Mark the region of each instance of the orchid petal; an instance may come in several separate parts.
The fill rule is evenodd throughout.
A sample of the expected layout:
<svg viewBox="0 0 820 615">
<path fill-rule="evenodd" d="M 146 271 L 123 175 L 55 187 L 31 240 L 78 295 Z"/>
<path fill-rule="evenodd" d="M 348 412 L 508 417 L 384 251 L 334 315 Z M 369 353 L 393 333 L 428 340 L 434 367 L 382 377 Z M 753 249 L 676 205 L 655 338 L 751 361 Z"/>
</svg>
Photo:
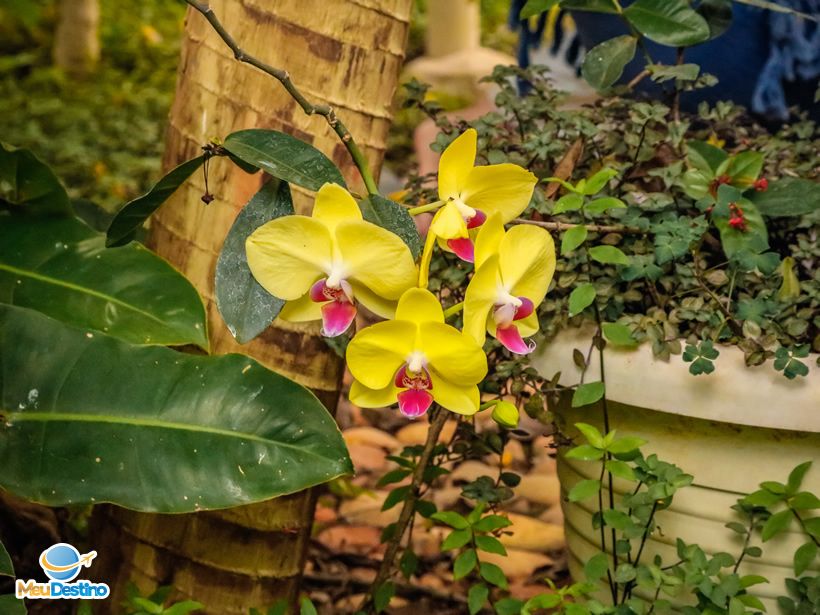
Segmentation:
<svg viewBox="0 0 820 615">
<path fill-rule="evenodd" d="M 392 383 L 385 387 L 378 389 L 371 389 L 365 386 L 355 379 L 351 385 L 349 393 L 349 398 L 352 403 L 363 408 L 378 408 L 390 406 L 397 402 L 397 395 L 399 391 Z"/>
<path fill-rule="evenodd" d="M 431 375 L 433 386 L 432 391 L 435 401 L 440 405 L 446 409 L 459 414 L 468 415 L 476 414 L 480 406 L 480 398 L 478 387 L 474 385 L 467 385 L 467 386 L 456 384 L 443 377 L 433 368 Z"/>
<path fill-rule="evenodd" d="M 434 397 L 429 391 L 421 389 L 408 389 L 397 393 L 397 399 L 401 413 L 409 418 L 414 419 L 424 415 L 432 404 Z"/>
<path fill-rule="evenodd" d="M 447 245 L 461 260 L 472 263 L 474 260 L 474 245 L 471 239 L 466 238 L 447 239 Z"/>
<path fill-rule="evenodd" d="M 519 216 L 529 205 L 537 179 L 532 173 L 517 165 L 508 163 L 495 165 L 474 167 L 467 178 L 461 193 L 461 200 L 470 207 L 484 211 L 488 216 L 494 213 L 500 213 L 504 222 L 508 222 Z"/>
<path fill-rule="evenodd" d="M 475 267 L 478 268 L 489 258 L 498 252 L 499 247 L 504 236 L 504 231 L 503 222 L 499 213 L 495 213 L 487 219 L 478 232 L 475 241 Z"/>
<path fill-rule="evenodd" d="M 332 261 L 332 240 L 328 229 L 320 222 L 304 216 L 290 215 L 273 220 L 256 229 L 246 240 L 246 251 L 249 267 L 254 277 L 270 294 L 287 301 L 295 300 L 306 294 L 315 281 L 326 275 L 326 269 Z"/>
<path fill-rule="evenodd" d="M 498 272 L 498 255 L 493 255 L 478 268 L 469 283 L 466 291 L 463 311 L 464 333 L 471 336 L 479 345 L 483 345 L 487 326 L 488 317 L 497 297 L 497 290 L 500 283 L 500 278 Z"/>
<path fill-rule="evenodd" d="M 520 320 L 526 318 L 531 315 L 534 311 L 534 304 L 531 300 L 524 296 L 518 298 L 521 302 L 521 305 L 517 307 L 514 316 L 514 320 Z"/>
<path fill-rule="evenodd" d="M 367 287 L 376 294 L 388 299 L 398 299 L 405 290 L 415 285 L 418 274 L 411 252 L 405 243 L 395 234 L 370 222 L 360 221 L 342 221 L 336 228 L 336 240 L 349 278 Z"/>
<path fill-rule="evenodd" d="M 468 230 L 477 228 L 481 226 L 485 223 L 487 219 L 487 215 L 483 211 L 479 210 L 475 210 L 476 212 L 474 216 L 470 218 L 467 222 L 467 226 Z"/>
<path fill-rule="evenodd" d="M 443 310 L 439 301 L 431 292 L 425 289 L 415 288 L 405 292 L 400 299 L 396 311 L 396 319 L 399 321 L 407 321 L 416 325 L 427 322 L 444 323 L 444 317 Z"/>
<path fill-rule="evenodd" d="M 322 304 L 312 300 L 308 294 L 307 294 L 295 300 L 286 302 L 278 316 L 282 320 L 290 322 L 305 322 L 314 321 L 322 319 Z"/>
<path fill-rule="evenodd" d="M 360 208 L 349 192 L 339 185 L 331 183 L 325 183 L 317 192 L 312 214 L 312 218 L 321 222 L 327 226 L 329 230 L 333 231 L 339 223 L 348 220 L 363 220 Z"/>
<path fill-rule="evenodd" d="M 347 347 L 346 356 L 348 366 L 354 378 L 370 389 L 380 389 L 392 383 L 393 377 L 414 349 L 417 328 L 413 323 L 400 320 L 393 320 L 374 324 L 359 331 Z"/>
<path fill-rule="evenodd" d="M 510 351 L 516 354 L 526 355 L 533 351 L 535 347 L 534 342 L 527 343 L 522 338 L 518 328 L 515 324 L 503 327 L 498 327 L 495 332 L 496 338 L 502 345 Z"/>
<path fill-rule="evenodd" d="M 457 138 L 444 150 L 439 161 L 438 184 L 439 199 L 445 200 L 458 197 L 463 188 L 472 169 L 475 161 L 477 146 L 477 133 L 475 129 L 470 128 Z"/>
<path fill-rule="evenodd" d="M 461 212 L 454 202 L 446 202 L 436 213 L 431 222 L 430 229 L 428 232 L 432 232 L 439 237 L 446 239 L 450 239 L 462 237 L 468 237 L 468 232 L 467 225 Z"/>
<path fill-rule="evenodd" d="M 486 356 L 480 346 L 469 336 L 463 334 L 453 327 L 442 323 L 432 322 L 426 322 L 419 325 L 419 341 L 420 348 L 429 361 L 429 365 L 433 368 L 442 376 L 448 380 L 469 385 L 477 384 L 485 377 L 488 369 Z"/>
<path fill-rule="evenodd" d="M 548 289 L 555 270 L 556 262 L 554 242 L 548 231 L 534 226 L 518 225 L 509 230 L 502 241 L 499 250 L 499 266 L 504 286 L 515 296 L 524 296 L 537 305 L 542 301 Z"/>
<path fill-rule="evenodd" d="M 325 337 L 335 337 L 342 334 L 348 329 L 355 318 L 357 310 L 354 304 L 348 302 L 330 301 L 321 307 L 322 318 L 323 322 L 322 333 Z"/>
<path fill-rule="evenodd" d="M 528 338 L 538 332 L 539 328 L 539 321 L 536 313 L 533 313 L 521 319 L 514 322 L 520 334 L 524 338 Z"/>
</svg>

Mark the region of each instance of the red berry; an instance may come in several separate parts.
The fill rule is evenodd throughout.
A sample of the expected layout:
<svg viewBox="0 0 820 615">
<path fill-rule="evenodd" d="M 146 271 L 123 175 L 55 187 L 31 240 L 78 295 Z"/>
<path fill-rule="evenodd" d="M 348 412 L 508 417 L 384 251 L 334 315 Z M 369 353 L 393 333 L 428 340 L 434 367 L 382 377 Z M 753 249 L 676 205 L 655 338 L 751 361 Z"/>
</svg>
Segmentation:
<svg viewBox="0 0 820 615">
<path fill-rule="evenodd" d="M 754 182 L 753 186 L 756 191 L 761 192 L 766 191 L 768 187 L 768 182 L 766 178 L 761 178 Z"/>
</svg>

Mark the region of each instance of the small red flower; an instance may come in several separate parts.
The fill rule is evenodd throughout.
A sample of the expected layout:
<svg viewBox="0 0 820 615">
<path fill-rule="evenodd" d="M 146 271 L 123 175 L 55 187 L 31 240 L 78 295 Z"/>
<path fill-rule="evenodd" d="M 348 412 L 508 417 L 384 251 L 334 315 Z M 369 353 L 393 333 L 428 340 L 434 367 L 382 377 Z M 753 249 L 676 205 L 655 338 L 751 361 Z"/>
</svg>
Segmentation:
<svg viewBox="0 0 820 615">
<path fill-rule="evenodd" d="M 731 178 L 725 174 L 715 178 L 711 183 L 709 189 L 711 196 L 716 197 L 720 185 L 727 184 L 731 183 Z"/>
<path fill-rule="evenodd" d="M 760 178 L 754 182 L 753 186 L 756 191 L 761 192 L 766 191 L 768 187 L 768 182 L 766 178 Z"/>
<path fill-rule="evenodd" d="M 728 224 L 733 228 L 742 232 L 747 231 L 747 222 L 743 210 L 735 203 L 729 203 L 730 215 Z"/>
</svg>

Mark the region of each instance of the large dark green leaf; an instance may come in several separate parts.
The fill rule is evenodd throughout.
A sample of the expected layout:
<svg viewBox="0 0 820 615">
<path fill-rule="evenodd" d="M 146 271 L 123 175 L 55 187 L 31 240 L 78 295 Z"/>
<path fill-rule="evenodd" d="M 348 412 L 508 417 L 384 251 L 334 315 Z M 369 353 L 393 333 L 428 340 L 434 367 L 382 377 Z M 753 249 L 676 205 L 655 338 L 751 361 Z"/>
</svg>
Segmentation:
<svg viewBox="0 0 820 615">
<path fill-rule="evenodd" d="M 594 47 L 586 54 L 582 67 L 582 77 L 597 90 L 604 90 L 615 84 L 621 76 L 625 66 L 634 58 L 636 47 L 636 40 L 634 36 L 625 35 L 612 38 Z"/>
<path fill-rule="evenodd" d="M 706 20 L 710 33 L 709 38 L 713 39 L 725 33 L 731 25 L 732 17 L 732 0 L 702 0 L 695 10 Z"/>
<path fill-rule="evenodd" d="M 219 311 L 232 334 L 240 343 L 247 343 L 264 331 L 278 314 L 285 302 L 268 293 L 254 278 L 248 266 L 245 247 L 246 238 L 260 226 L 275 218 L 294 213 L 289 186 L 286 182 L 273 178 L 255 194 L 238 215 L 225 240 L 217 263 L 215 279 L 216 300 Z"/>
<path fill-rule="evenodd" d="M 0 576 L 9 576 L 14 577 L 14 571 L 12 562 L 10 557 L 7 551 L 2 543 L 0 541 Z"/>
<path fill-rule="evenodd" d="M 196 291 L 187 280 L 165 261 L 138 244 L 110 249 L 105 248 L 105 236 L 94 231 L 75 218 L 35 218 L 11 215 L 0 220 L 0 302 L 36 309 L 64 322 L 82 327 L 99 330 L 133 343 L 171 345 L 195 344 L 207 350 L 208 344 L 204 307 Z"/>
<path fill-rule="evenodd" d="M 108 228 L 106 243 L 109 247 L 123 245 L 133 239 L 136 232 L 144 223 L 204 162 L 204 155 L 182 163 L 173 169 L 161 179 L 145 194 L 127 203 L 116 215 Z"/>
<path fill-rule="evenodd" d="M 0 142 L 0 204 L 4 201 L 11 205 L 20 207 L 23 212 L 38 215 L 70 215 L 72 211 L 69 197 L 58 179 L 47 165 L 41 161 L 29 150 L 13 148 Z"/>
<path fill-rule="evenodd" d="M 820 208 L 820 184 L 809 180 L 787 177 L 769 182 L 767 191 L 752 193 L 750 197 L 762 214 L 769 217 L 797 216 L 813 212 Z"/>
<path fill-rule="evenodd" d="M 227 136 L 223 144 L 224 149 L 243 161 L 289 183 L 298 185 L 311 190 L 318 190 L 324 183 L 335 183 L 342 186 L 346 185 L 339 169 L 321 152 L 313 146 L 290 135 L 278 131 L 262 129 L 249 129 L 236 132 Z"/>
<path fill-rule="evenodd" d="M 0 595 L 0 612 L 4 615 L 27 615 L 27 610 L 23 601 L 18 599 L 12 594 L 8 594 L 6 595 Z"/>
<path fill-rule="evenodd" d="M 359 202 L 364 219 L 388 230 L 400 237 L 409 248 L 414 259 L 418 257 L 422 247 L 422 243 L 418 231 L 412 218 L 405 208 L 401 207 L 398 203 L 378 195 L 371 195 Z"/>
<path fill-rule="evenodd" d="M 606 13 L 614 14 L 617 12 L 614 3 L 610 0 L 560 0 L 560 4 L 561 8 L 573 10 Z"/>
<path fill-rule="evenodd" d="M 149 512 L 184 512 L 241 505 L 295 492 L 353 471 L 337 424 L 315 396 L 305 388 L 241 355 L 195 356 L 160 347 L 137 347 L 101 334 L 88 335 L 34 311 L 12 306 L 0 306 L 0 468 L 0 486 L 22 497 L 51 506 L 105 501 Z"/>
<path fill-rule="evenodd" d="M 704 18 L 691 8 L 686 0 L 637 0 L 624 10 L 624 15 L 636 29 L 649 39 L 662 44 L 673 46 L 690 46 L 707 40 L 710 35 L 709 26 Z"/>
</svg>

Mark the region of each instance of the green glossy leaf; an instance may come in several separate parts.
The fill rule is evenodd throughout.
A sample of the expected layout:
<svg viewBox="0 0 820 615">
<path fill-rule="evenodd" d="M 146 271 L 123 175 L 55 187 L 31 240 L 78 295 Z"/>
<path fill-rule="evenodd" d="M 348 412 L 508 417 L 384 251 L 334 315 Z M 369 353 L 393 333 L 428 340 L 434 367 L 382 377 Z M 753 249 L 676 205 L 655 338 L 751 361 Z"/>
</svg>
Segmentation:
<svg viewBox="0 0 820 615">
<path fill-rule="evenodd" d="M 589 250 L 590 257 L 595 261 L 606 264 L 629 265 L 631 260 L 619 249 L 613 246 L 605 245 L 591 247 Z"/>
<path fill-rule="evenodd" d="M 626 204 L 620 199 L 613 197 L 602 197 L 593 200 L 587 204 L 584 208 L 587 213 L 594 215 L 613 209 L 619 209 L 626 208 Z"/>
<path fill-rule="evenodd" d="M 569 450 L 565 455 L 566 458 L 590 461 L 600 459 L 604 456 L 604 451 L 589 444 L 583 444 L 575 447 Z"/>
<path fill-rule="evenodd" d="M 468 608 L 470 615 L 475 615 L 480 612 L 480 611 L 486 602 L 489 596 L 489 588 L 483 584 L 478 584 L 471 586 L 468 592 Z"/>
<path fill-rule="evenodd" d="M 109 226 L 107 232 L 106 245 L 110 247 L 124 245 L 133 239 L 136 232 L 144 223 L 204 162 L 204 155 L 182 163 L 173 169 L 161 179 L 145 194 L 129 202 L 119 210 Z"/>
<path fill-rule="evenodd" d="M 609 558 L 607 553 L 599 552 L 588 560 L 584 566 L 584 572 L 589 582 L 596 582 L 605 576 L 609 567 Z"/>
<path fill-rule="evenodd" d="M 787 177 L 782 179 L 770 181 L 766 191 L 750 193 L 749 197 L 764 216 L 773 217 L 797 216 L 809 213 L 820 209 L 820 183 L 804 179 Z"/>
<path fill-rule="evenodd" d="M 727 169 L 727 174 L 731 177 L 733 186 L 747 187 L 754 183 L 760 175 L 764 161 L 763 155 L 757 152 L 749 151 L 745 151 L 733 156 Z"/>
<path fill-rule="evenodd" d="M 691 8 L 686 0 L 636 0 L 623 11 L 624 15 L 635 28 L 649 39 L 662 44 L 672 46 L 690 46 L 707 40 L 710 35 L 709 27 L 705 19 Z"/>
<path fill-rule="evenodd" d="M 798 465 L 791 471 L 787 480 L 786 488 L 785 492 L 792 495 L 798 491 L 806 474 L 811 467 L 813 462 L 811 461 L 807 461 Z"/>
<path fill-rule="evenodd" d="M 7 551 L 2 543 L 0 541 L 0 576 L 7 576 L 14 577 L 15 575 L 13 565 L 10 557 Z"/>
<path fill-rule="evenodd" d="M 796 550 L 793 557 L 794 571 L 795 575 L 799 577 L 801 575 L 813 564 L 818 554 L 818 546 L 812 541 L 810 540 Z"/>
<path fill-rule="evenodd" d="M 480 535 L 475 538 L 476 547 L 483 551 L 504 556 L 508 555 L 506 549 L 499 539 L 495 538 L 494 536 L 484 535 Z"/>
<path fill-rule="evenodd" d="M 583 205 L 584 200 L 582 194 L 570 193 L 559 198 L 554 207 L 552 213 L 557 214 L 564 213 L 568 211 L 578 211 Z"/>
<path fill-rule="evenodd" d="M 559 0 L 561 8 L 575 10 L 606 13 L 613 14 L 617 13 L 614 3 L 610 0 Z"/>
<path fill-rule="evenodd" d="M 762 540 L 765 542 L 769 540 L 778 534 L 786 530 L 793 520 L 793 515 L 791 511 L 787 509 L 773 514 L 765 523 L 761 531 Z"/>
<path fill-rule="evenodd" d="M 364 219 L 377 225 L 399 236 L 409 248 L 414 259 L 421 253 L 422 242 L 412 217 L 405 208 L 393 201 L 378 195 L 371 195 L 359 202 Z"/>
<path fill-rule="evenodd" d="M 606 90 L 617 82 L 623 73 L 625 67 L 634 57 L 636 49 L 636 38 L 629 35 L 622 35 L 605 41 L 595 46 L 586 53 L 581 70 L 583 78 L 593 87 L 597 90 Z"/>
<path fill-rule="evenodd" d="M 614 476 L 625 480 L 634 481 L 637 479 L 634 471 L 626 462 L 614 459 L 612 459 L 607 461 L 605 465 L 608 472 Z"/>
<path fill-rule="evenodd" d="M 0 595 L 0 612 L 4 615 L 27 615 L 27 610 L 23 600 L 19 600 L 12 594 L 8 594 L 6 595 Z"/>
<path fill-rule="evenodd" d="M 579 247 L 586 240 L 588 233 L 586 226 L 582 225 L 578 225 L 566 230 L 563 235 L 561 245 L 561 254 L 565 256 Z"/>
<path fill-rule="evenodd" d="M 208 344 L 204 306 L 192 285 L 168 263 L 139 244 L 110 249 L 104 248 L 105 236 L 94 231 L 74 217 L 37 219 L 21 216 L 9 216 L 0 223 L 0 302 L 36 309 L 68 324 L 98 330 L 135 344 L 183 345 L 194 344 L 207 350 Z"/>
<path fill-rule="evenodd" d="M 637 346 L 638 342 L 632 335 L 631 330 L 625 325 L 614 323 L 602 323 L 602 330 L 604 335 L 608 341 L 617 346 L 628 347 L 633 347 Z"/>
<path fill-rule="evenodd" d="M 647 70 L 650 70 L 652 80 L 658 83 L 664 83 L 672 80 L 681 81 L 694 81 L 698 78 L 700 71 L 700 67 L 696 64 L 686 63 L 684 64 L 667 66 L 663 65 L 653 64 L 647 65 Z"/>
<path fill-rule="evenodd" d="M 470 524 L 468 522 L 462 515 L 453 511 L 438 511 L 430 517 L 434 520 L 439 521 L 456 529 L 464 529 L 468 528 Z"/>
<path fill-rule="evenodd" d="M 606 445 L 605 438 L 595 426 L 585 423 L 580 422 L 575 424 L 575 427 L 581 432 L 589 444 L 598 449 L 603 449 Z M 601 394 L 603 393 L 603 382 L 598 383 L 589 383 L 593 385 L 601 385 L 599 386 L 594 386 L 594 388 L 599 389 Z"/>
<path fill-rule="evenodd" d="M 472 571 L 476 566 L 478 562 L 476 551 L 473 549 L 468 549 L 460 554 L 454 561 L 453 570 L 453 574 L 454 580 L 458 580 L 464 577 Z"/>
<path fill-rule="evenodd" d="M 590 196 L 594 195 L 601 191 L 606 186 L 609 181 L 618 175 L 618 173 L 615 169 L 609 168 L 603 168 L 590 177 L 584 185 L 583 190 L 583 194 Z"/>
<path fill-rule="evenodd" d="M 572 487 L 567 496 L 570 502 L 576 502 L 585 500 L 597 495 L 601 487 L 600 481 L 588 479 L 580 481 Z"/>
<path fill-rule="evenodd" d="M 373 595 L 373 602 L 376 613 L 382 613 L 389 605 L 391 600 L 395 594 L 395 584 L 388 580 L 377 588 Z"/>
<path fill-rule="evenodd" d="M 523 20 L 540 14 L 549 10 L 554 6 L 558 4 L 559 0 L 527 0 L 527 2 L 521 10 L 519 16 L 519 18 Z"/>
<path fill-rule="evenodd" d="M 524 602 L 520 600 L 512 598 L 504 598 L 494 603 L 494 607 L 497 615 L 519 615 L 521 612 L 524 605 Z"/>
<path fill-rule="evenodd" d="M 820 499 L 814 494 L 810 492 L 800 492 L 788 500 L 791 507 L 797 510 L 813 510 L 820 509 Z"/>
<path fill-rule="evenodd" d="M 290 190 L 287 183 L 274 178 L 263 186 L 250 200 L 239 213 L 225 239 L 216 265 L 215 284 L 216 303 L 221 315 L 232 335 L 242 344 L 249 342 L 265 330 L 283 307 L 285 302 L 268 293 L 256 280 L 249 269 L 244 242 L 252 232 L 270 220 L 294 213 Z"/>
<path fill-rule="evenodd" d="M 736 204 L 742 209 L 746 224 L 745 229 L 737 229 L 729 225 L 728 218 L 723 216 L 713 216 L 713 221 L 720 234 L 721 242 L 724 252 L 729 260 L 739 257 L 745 252 L 755 254 L 759 254 L 769 249 L 768 234 L 765 222 L 757 207 L 749 200 L 742 198 Z"/>
<path fill-rule="evenodd" d="M 49 167 L 35 156 L 31 151 L 24 149 L 17 149 L 0 142 L 0 206 L 4 202 L 10 205 L 19 207 L 21 212 L 36 215 L 72 215 L 72 209 L 69 197 L 59 180 Z"/>
<path fill-rule="evenodd" d="M 630 516 L 623 512 L 615 509 L 605 509 L 603 512 L 603 517 L 606 524 L 607 525 L 618 530 L 623 530 L 633 525 L 633 522 Z"/>
<path fill-rule="evenodd" d="M 289 183 L 316 191 L 325 183 L 333 183 L 346 186 L 340 171 L 324 154 L 310 144 L 285 133 L 266 129 L 247 129 L 230 134 L 224 139 L 223 148 L 245 162 Z"/>
<path fill-rule="evenodd" d="M 505 574 L 499 566 L 488 562 L 481 562 L 479 566 L 479 574 L 485 581 L 503 589 L 508 588 L 508 583 Z"/>
<path fill-rule="evenodd" d="M 470 529 L 460 529 L 452 531 L 445 539 L 442 543 L 440 548 L 442 552 L 457 549 L 459 549 L 469 543 L 472 537 L 472 533 Z"/>
<path fill-rule="evenodd" d="M 596 296 L 596 292 L 594 286 L 588 283 L 584 283 L 573 290 L 569 298 L 569 314 L 571 317 L 580 313 L 586 308 L 592 304 Z"/>
<path fill-rule="evenodd" d="M 159 347 L 137 347 L 108 336 L 66 326 L 35 311 L 0 304 L 0 410 L 4 418 L 0 433 L 0 487 L 26 499 L 52 506 L 109 502 L 145 512 L 186 512 L 235 506 L 289 494 L 352 472 L 352 465 L 334 419 L 310 391 L 242 355 L 194 356 Z"/>
<path fill-rule="evenodd" d="M 640 438 L 633 436 L 626 436 L 615 440 L 612 444 L 608 446 L 608 450 L 612 453 L 617 455 L 631 452 L 636 450 L 647 443 L 646 441 Z"/>
<path fill-rule="evenodd" d="M 521 615 L 533 615 L 537 613 L 541 613 L 545 610 L 550 610 L 560 605 L 562 601 L 561 595 L 556 593 L 543 593 L 535 596 L 529 599 L 523 606 L 520 611 Z"/>
<path fill-rule="evenodd" d="M 713 39 L 725 33 L 731 24 L 732 18 L 732 0 L 702 0 L 695 10 L 706 20 L 709 30 L 709 40 Z"/>
<path fill-rule="evenodd" d="M 602 398 L 604 394 L 604 383 L 599 381 L 598 382 L 584 383 L 577 388 L 573 394 L 572 401 L 572 407 L 582 407 L 596 402 Z"/>
<path fill-rule="evenodd" d="M 482 518 L 473 525 L 474 530 L 478 532 L 483 532 L 487 533 L 508 527 L 513 524 L 506 516 L 492 514 Z"/>
<path fill-rule="evenodd" d="M 300 604 L 300 615 L 318 615 L 317 611 L 310 598 L 306 597 L 301 597 Z"/>
</svg>

